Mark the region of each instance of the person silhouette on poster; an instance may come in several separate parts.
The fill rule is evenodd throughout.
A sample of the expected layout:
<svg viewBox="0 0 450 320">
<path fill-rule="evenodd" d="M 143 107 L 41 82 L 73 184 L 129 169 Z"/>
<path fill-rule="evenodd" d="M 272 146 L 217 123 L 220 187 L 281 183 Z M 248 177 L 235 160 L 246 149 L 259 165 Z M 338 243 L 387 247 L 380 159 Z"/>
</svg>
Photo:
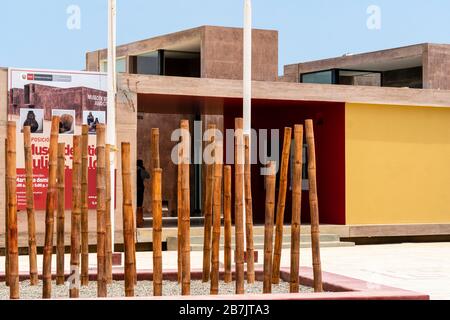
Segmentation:
<svg viewBox="0 0 450 320">
<path fill-rule="evenodd" d="M 95 134 L 96 132 L 97 125 L 101 123 L 100 122 L 98 118 L 93 118 L 95 117 L 91 114 L 93 113 L 89 113 L 87 120 L 87 122 L 89 127 L 89 131 L 91 134 Z"/>
<path fill-rule="evenodd" d="M 87 124 L 90 128 L 91 126 L 94 122 L 94 117 L 92 113 L 93 112 L 89 112 L 87 119 Z"/>
<path fill-rule="evenodd" d="M 34 112 L 32 111 L 28 111 L 27 117 L 22 127 L 29 126 L 31 130 L 31 133 L 36 133 L 39 129 L 39 125 L 37 121 L 36 120 L 36 116 Z"/>
</svg>

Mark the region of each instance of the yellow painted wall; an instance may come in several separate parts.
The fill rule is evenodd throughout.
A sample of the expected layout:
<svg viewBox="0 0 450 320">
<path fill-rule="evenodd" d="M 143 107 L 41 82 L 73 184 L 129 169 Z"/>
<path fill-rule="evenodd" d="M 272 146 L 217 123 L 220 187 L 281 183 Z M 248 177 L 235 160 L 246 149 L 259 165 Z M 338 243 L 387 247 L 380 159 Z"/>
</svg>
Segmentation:
<svg viewBox="0 0 450 320">
<path fill-rule="evenodd" d="M 348 225 L 361 224 L 450 223 L 450 108 L 437 108 L 355 104 L 346 104 L 346 217 Z"/>
</svg>

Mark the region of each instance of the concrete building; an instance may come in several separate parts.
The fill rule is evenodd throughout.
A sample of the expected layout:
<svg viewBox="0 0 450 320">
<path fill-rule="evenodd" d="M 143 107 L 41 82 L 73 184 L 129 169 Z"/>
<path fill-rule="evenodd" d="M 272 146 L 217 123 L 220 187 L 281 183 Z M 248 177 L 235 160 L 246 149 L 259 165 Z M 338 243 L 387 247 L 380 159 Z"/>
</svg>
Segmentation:
<svg viewBox="0 0 450 320">
<path fill-rule="evenodd" d="M 446 71 L 450 66 L 450 45 L 444 44 L 426 44 L 413 45 L 411 46 L 359 54 L 347 54 L 341 57 L 289 65 L 285 66 L 283 80 L 291 82 L 365 85 L 387 87 L 404 87 L 420 89 L 433 89 L 450 90 L 450 78 Z"/>
<path fill-rule="evenodd" d="M 283 76 L 278 77 L 278 32 L 269 30 L 255 30 L 253 36 L 253 128 L 258 129 L 278 129 L 303 123 L 306 118 L 315 120 L 320 217 L 323 233 L 334 233 L 344 238 L 393 237 L 450 237 L 450 168 L 450 79 L 445 72 L 450 64 L 450 46 L 426 44 L 286 66 Z M 176 219 L 176 167 L 170 160 L 170 151 L 176 143 L 171 141 L 171 134 L 179 125 L 180 119 L 203 120 L 203 129 L 212 122 L 222 131 L 233 128 L 235 118 L 242 116 L 242 29 L 205 26 L 117 47 L 118 65 L 117 127 L 118 143 L 131 142 L 133 164 L 140 158 L 150 168 L 150 129 L 156 127 L 161 129 L 161 163 L 164 174 L 163 191 L 166 225 L 172 225 Z M 193 226 L 202 222 L 202 183 L 204 172 L 201 165 L 194 165 L 191 176 Z M 264 193 L 263 180 L 255 164 L 253 171 L 253 197 L 255 224 L 260 225 L 264 222 Z M 106 49 L 86 54 L 86 70 L 91 71 L 106 71 Z M 5 71 L 0 70 L 0 101 L 3 109 L 7 99 Z M 308 191 L 303 192 L 302 219 L 306 226 L 309 221 Z M 121 221 L 122 194 L 120 178 L 117 185 L 116 220 Z M 0 138 L 4 139 L 6 114 L 1 112 Z M 288 191 L 285 222 L 290 222 L 290 195 Z M 150 200 L 147 195 L 144 205 L 147 217 L 151 217 Z M 4 178 L 4 162 L 0 158 L 0 178 Z M 120 242 L 121 222 L 116 231 Z M 0 204 L 3 208 L 4 196 L 0 195 Z"/>
</svg>

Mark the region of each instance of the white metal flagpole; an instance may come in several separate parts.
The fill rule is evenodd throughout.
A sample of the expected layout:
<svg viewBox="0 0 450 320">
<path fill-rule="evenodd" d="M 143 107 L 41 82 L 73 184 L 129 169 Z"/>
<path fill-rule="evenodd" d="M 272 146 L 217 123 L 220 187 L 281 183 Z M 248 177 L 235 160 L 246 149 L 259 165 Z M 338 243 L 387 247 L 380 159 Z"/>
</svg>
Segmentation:
<svg viewBox="0 0 450 320">
<path fill-rule="evenodd" d="M 244 72 L 243 75 L 243 108 L 244 130 L 244 134 L 251 135 L 251 108 L 252 86 L 252 7 L 251 0 L 245 0 L 244 11 L 244 51 L 243 68 Z"/>
<path fill-rule="evenodd" d="M 114 252 L 115 236 L 115 201 L 116 197 L 115 190 L 115 157 L 117 148 L 116 145 L 116 96 L 117 90 L 116 67 L 116 0 L 108 0 L 108 61 L 107 66 L 108 80 L 107 103 L 107 116 L 108 120 L 107 129 L 107 143 L 112 146 L 112 150 L 110 158 L 111 194 L 111 209 L 110 213 L 111 219 L 111 234 L 112 252 Z"/>
<path fill-rule="evenodd" d="M 244 135 L 249 135 L 249 145 L 251 151 L 251 107 L 252 87 L 252 5 L 251 0 L 245 0 L 244 7 L 244 37 L 243 47 L 244 51 L 243 62 L 243 115 Z M 245 205 L 244 207 L 244 218 L 245 224 L 247 220 L 246 216 Z M 244 236 L 244 247 L 246 247 L 247 240 Z M 245 185 L 244 183 L 243 193 L 245 198 Z M 250 150 L 250 164 L 251 162 L 251 152 Z"/>
</svg>

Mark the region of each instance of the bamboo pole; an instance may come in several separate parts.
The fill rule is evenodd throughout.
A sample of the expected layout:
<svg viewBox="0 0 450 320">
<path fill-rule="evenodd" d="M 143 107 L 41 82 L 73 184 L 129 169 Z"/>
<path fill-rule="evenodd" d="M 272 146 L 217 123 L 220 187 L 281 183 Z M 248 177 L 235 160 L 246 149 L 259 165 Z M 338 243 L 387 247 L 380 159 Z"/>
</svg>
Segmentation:
<svg viewBox="0 0 450 320">
<path fill-rule="evenodd" d="M 244 267 L 244 201 L 244 166 L 245 164 L 243 130 L 243 119 L 238 117 L 235 121 L 235 200 L 235 247 L 236 277 L 236 294 L 244 294 L 244 278 L 245 274 Z"/>
<path fill-rule="evenodd" d="M 214 175 L 214 164 L 206 164 L 206 184 L 204 202 L 204 237 L 203 260 L 203 282 L 207 282 L 210 280 L 211 264 L 211 231 L 212 227 L 213 205 L 213 197 Z M 212 150 L 211 154 L 214 159 L 215 153 L 215 144 L 216 126 L 213 124 L 208 125 L 208 130 L 211 134 L 209 141 L 209 146 Z"/>
<path fill-rule="evenodd" d="M 308 148 L 308 165 L 309 187 L 310 210 L 311 218 L 311 227 L 312 249 L 314 280 L 314 286 L 315 292 L 323 292 L 322 276 L 320 252 L 320 246 L 319 213 L 317 189 L 316 172 L 316 157 L 315 148 L 314 125 L 312 120 L 306 120 L 305 126 L 306 130 L 306 137 Z"/>
<path fill-rule="evenodd" d="M 81 179 L 82 169 L 81 150 L 82 136 L 73 136 L 73 155 L 72 178 L 72 203 L 71 226 L 71 257 L 70 261 L 71 269 L 75 271 L 75 276 L 78 277 L 80 276 L 79 270 L 80 266 L 80 243 L 81 215 Z M 79 298 L 79 279 L 75 279 L 75 285 L 71 283 L 70 298 Z"/>
<path fill-rule="evenodd" d="M 33 287 L 38 284 L 37 257 L 36 232 L 35 219 L 34 201 L 33 182 L 33 162 L 31 146 L 31 130 L 29 126 L 25 126 L 23 130 L 24 136 L 24 149 L 25 157 L 26 179 L 27 216 L 28 228 L 29 257 L 30 271 L 30 283 Z"/>
<path fill-rule="evenodd" d="M 65 143 L 58 143 L 58 153 L 57 176 L 57 188 L 58 192 L 57 199 L 57 243 L 56 252 L 57 270 L 56 285 L 64 285 L 65 279 L 64 261 L 65 255 L 65 187 Z"/>
<path fill-rule="evenodd" d="M 272 291 L 272 260 L 274 221 L 275 197 L 276 173 L 276 166 L 275 162 L 270 162 L 269 164 L 266 188 L 266 197 L 265 220 L 264 254 L 264 273 L 263 294 L 270 294 Z"/>
<path fill-rule="evenodd" d="M 88 197 L 88 172 L 89 168 L 88 159 L 89 133 L 89 127 L 86 125 L 82 125 L 82 141 L 81 152 L 82 156 L 81 181 L 81 286 L 88 286 L 89 282 L 89 233 L 88 226 L 89 222 Z"/>
<path fill-rule="evenodd" d="M 273 261 L 273 265 L 272 284 L 279 284 L 280 278 L 280 271 L 282 247 L 283 239 L 284 217 L 285 213 L 286 199 L 288 179 L 288 173 L 290 157 L 291 146 L 292 140 L 292 128 L 285 128 L 283 149 L 282 154 L 282 161 L 281 163 L 279 192 L 277 205 L 276 216 L 276 226 L 275 243 Z"/>
<path fill-rule="evenodd" d="M 152 158 L 152 166 L 151 170 L 161 168 L 160 163 L 160 145 L 159 147 L 160 133 L 159 128 L 152 128 L 151 134 L 151 138 Z"/>
<path fill-rule="evenodd" d="M 9 287 L 9 243 L 8 238 L 9 238 L 8 234 L 9 226 L 8 218 L 9 214 L 9 208 L 8 187 L 9 183 L 8 168 L 8 141 L 9 140 L 5 139 L 5 147 L 4 151 L 5 157 L 5 285 Z"/>
<path fill-rule="evenodd" d="M 133 263 L 134 269 L 134 282 L 136 286 L 138 282 L 137 275 L 137 270 L 136 251 L 136 239 L 137 235 L 136 230 L 137 230 L 136 225 L 136 217 L 134 214 L 134 218 L 132 222 L 133 234 L 133 244 L 134 242 L 133 249 L 133 255 L 134 265 Z"/>
<path fill-rule="evenodd" d="M 182 138 L 182 151 L 181 155 L 182 163 L 181 173 L 182 203 L 182 276 L 182 295 L 190 295 L 190 285 L 191 279 L 190 268 L 190 171 L 190 148 L 191 146 L 190 141 L 189 120 L 181 120 Z"/>
<path fill-rule="evenodd" d="M 162 169 L 156 168 L 153 169 L 152 190 L 152 202 L 153 224 L 153 288 L 154 296 L 162 296 L 162 282 L 163 278 L 162 255 Z"/>
<path fill-rule="evenodd" d="M 20 299 L 19 274 L 18 236 L 17 217 L 17 206 L 16 183 L 16 123 L 13 121 L 9 121 L 7 127 L 7 139 L 8 143 L 7 147 L 8 175 L 8 230 L 9 262 L 9 275 L 10 299 Z"/>
<path fill-rule="evenodd" d="M 57 157 L 60 119 L 57 115 L 52 117 L 51 132 L 49 154 L 49 171 L 48 186 L 46 204 L 46 216 L 45 237 L 45 241 L 43 263 L 43 299 L 50 299 L 52 290 L 52 259 L 53 249 L 54 227 L 54 213 L 56 204 L 57 188 Z"/>
<path fill-rule="evenodd" d="M 222 207 L 222 194 L 223 160 L 223 141 L 215 141 L 214 166 L 213 164 L 214 175 L 213 198 L 213 227 L 212 248 L 211 265 L 212 263 L 211 278 L 211 289 L 210 291 L 211 295 L 218 295 L 219 291 L 219 259 L 220 247 L 221 229 Z"/>
<path fill-rule="evenodd" d="M 106 236 L 105 239 L 105 273 L 107 284 L 112 284 L 113 280 L 112 271 L 112 252 L 113 248 L 112 243 L 112 236 L 111 213 L 111 207 L 112 203 L 111 192 L 111 175 L 109 174 L 109 170 L 106 170 L 106 174 L 105 178 L 106 182 L 106 202 L 105 225 Z M 105 158 L 106 168 L 109 168 L 110 160 L 111 149 L 111 145 L 107 144 L 105 147 Z"/>
<path fill-rule="evenodd" d="M 178 252 L 178 258 L 177 262 L 178 268 L 178 283 L 181 284 L 182 280 L 182 245 L 183 241 L 182 236 L 182 195 L 181 180 L 182 172 L 181 159 L 180 150 L 178 153 L 177 177 L 177 215 L 178 219 L 177 224 L 177 231 L 178 249 L 177 254 Z"/>
<path fill-rule="evenodd" d="M 299 293 L 299 281 L 300 247 L 301 214 L 302 192 L 302 182 L 303 178 L 302 174 L 303 164 L 303 125 L 296 125 L 294 128 L 294 142 L 295 140 L 293 171 L 292 202 L 292 212 L 291 235 L 291 255 L 290 278 L 290 293 Z"/>
<path fill-rule="evenodd" d="M 123 233 L 125 257 L 125 291 L 126 297 L 133 297 L 134 295 L 135 278 L 134 253 L 135 249 L 134 232 L 134 225 L 133 221 L 134 219 L 132 203 L 131 171 L 130 150 L 130 143 L 122 143 L 121 151 L 122 163 L 122 177 L 123 199 Z"/>
<path fill-rule="evenodd" d="M 246 254 L 247 262 L 247 282 L 250 284 L 254 283 L 255 281 L 254 260 L 255 262 L 254 253 L 253 226 L 253 215 L 252 196 L 251 173 L 251 160 L 250 139 L 250 135 L 245 135 L 244 139 L 245 151 L 245 195 L 246 217 L 246 238 L 247 250 Z"/>
<path fill-rule="evenodd" d="M 106 259 L 105 251 L 106 229 L 105 225 L 106 205 L 106 176 L 105 141 L 105 125 L 97 125 L 97 200 L 97 293 L 98 297 L 107 297 L 107 281 L 105 271 L 105 257 Z"/>
<path fill-rule="evenodd" d="M 224 256 L 225 272 L 225 276 L 224 280 L 226 284 L 232 282 L 232 227 L 231 208 L 232 204 L 231 191 L 232 174 L 231 170 L 231 166 L 225 166 L 224 169 L 224 220 L 225 225 L 224 227 L 225 231 Z"/>
</svg>

